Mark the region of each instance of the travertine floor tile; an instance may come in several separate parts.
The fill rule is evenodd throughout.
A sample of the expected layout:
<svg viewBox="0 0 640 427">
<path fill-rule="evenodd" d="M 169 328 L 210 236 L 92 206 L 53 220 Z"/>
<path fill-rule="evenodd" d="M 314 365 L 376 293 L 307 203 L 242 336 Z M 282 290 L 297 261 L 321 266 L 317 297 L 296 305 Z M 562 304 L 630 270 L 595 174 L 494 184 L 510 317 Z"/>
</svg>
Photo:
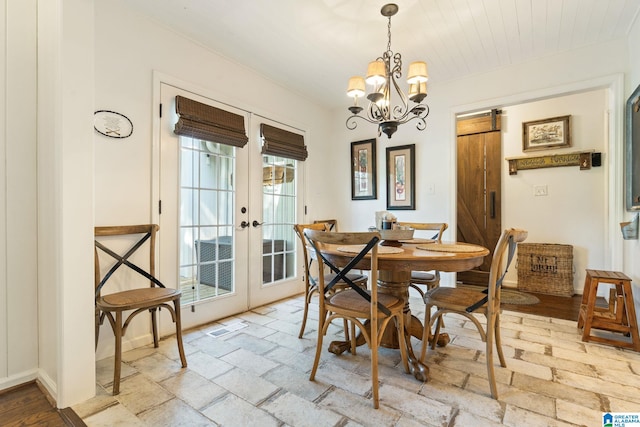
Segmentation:
<svg viewBox="0 0 640 427">
<path fill-rule="evenodd" d="M 581 426 L 600 425 L 601 411 L 637 412 L 640 404 L 640 353 L 593 343 L 583 343 L 575 322 L 506 311 L 502 313 L 502 336 L 507 368 L 502 368 L 494 351 L 499 400 L 491 399 L 487 376 L 485 346 L 471 322 L 458 316 L 445 316 L 445 330 L 452 337 L 449 346 L 428 349 L 425 362 L 430 369 L 431 381 L 423 383 L 403 371 L 399 350 L 383 348 L 379 350 L 380 409 L 373 410 L 371 397 L 370 350 L 365 346 L 359 347 L 355 356 L 347 352 L 339 356 L 327 352 L 330 341 L 344 339 L 341 322 L 333 322 L 323 342 L 319 367 L 315 382 L 308 379 L 314 360 L 317 335 L 317 300 L 312 303 L 306 332 L 302 340 L 298 335 L 303 306 L 302 296 L 298 296 L 187 331 L 183 335 L 188 364 L 187 369 L 180 366 L 175 337 L 165 337 L 157 349 L 150 345 L 123 353 L 121 395 L 111 397 L 113 357 L 96 362 L 97 396 L 73 408 L 89 426 L 136 425 L 144 426 L 185 425 L 288 427 L 327 425 L 339 427 L 372 426 L 414 427 L 423 426 Z M 217 338 L 207 335 L 211 330 L 243 321 L 246 327 Z M 420 298 L 412 298 L 410 304 L 416 317 L 423 319 L 424 305 Z M 411 344 L 418 357 L 422 341 L 412 337 Z"/>
<path fill-rule="evenodd" d="M 232 394 L 228 394 L 224 398 L 217 401 L 202 411 L 204 415 L 219 425 L 225 426 L 268 427 L 279 427 L 281 422 L 263 410 Z"/>
</svg>

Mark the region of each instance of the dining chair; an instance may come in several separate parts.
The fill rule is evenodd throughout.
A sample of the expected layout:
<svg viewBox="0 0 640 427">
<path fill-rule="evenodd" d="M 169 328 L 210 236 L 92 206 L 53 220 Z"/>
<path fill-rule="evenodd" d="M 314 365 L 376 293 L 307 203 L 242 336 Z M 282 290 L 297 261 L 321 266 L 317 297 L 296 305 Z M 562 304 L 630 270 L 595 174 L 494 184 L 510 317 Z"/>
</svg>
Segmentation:
<svg viewBox="0 0 640 427">
<path fill-rule="evenodd" d="M 306 228 L 304 233 L 313 248 L 314 257 L 318 259 L 319 277 L 318 283 L 319 303 L 319 320 L 315 359 L 309 379 L 314 382 L 322 350 L 323 338 L 332 320 L 341 318 L 351 323 L 351 349 L 353 355 L 356 346 L 355 325 L 370 348 L 372 391 L 373 407 L 379 409 L 378 351 L 383 333 L 390 321 L 394 321 L 400 344 L 401 357 L 405 371 L 409 372 L 406 347 L 406 338 L 404 330 L 404 302 L 396 296 L 379 293 L 377 288 L 378 266 L 378 244 L 380 237 L 379 232 L 355 232 L 351 233 L 335 232 L 330 233 Z M 348 278 L 349 271 L 366 255 L 370 255 L 370 280 L 373 285 L 367 290 L 363 290 Z M 347 264 L 334 265 L 323 252 L 327 249 L 327 245 L 338 245 L 337 249 L 346 253 L 351 260 Z M 339 280 L 344 280 L 351 288 L 332 294 L 331 289 Z M 326 281 L 326 270 L 333 271 L 336 275 L 330 282 Z"/>
<path fill-rule="evenodd" d="M 330 231 L 330 224 L 322 222 L 315 222 L 312 224 L 295 224 L 294 229 L 302 244 L 303 257 L 305 269 L 304 280 L 305 289 L 303 318 L 298 338 L 302 338 L 305 330 L 308 314 L 309 307 L 312 298 L 318 291 L 318 278 L 312 267 L 313 260 L 309 255 L 307 247 L 307 242 L 304 236 L 304 229 L 310 229 L 324 231 Z M 368 279 L 366 275 L 358 273 L 349 273 L 347 276 L 350 280 L 361 288 L 366 289 Z M 344 280 L 339 280 L 333 288 L 331 292 L 337 292 L 350 287 Z M 337 275 L 334 273 L 327 273 L 324 281 L 329 282 Z M 345 320 L 345 330 L 344 328 L 345 337 L 348 341 L 349 337 L 347 323 Z"/>
<path fill-rule="evenodd" d="M 328 224 L 329 231 L 336 231 L 337 233 L 338 229 L 337 220 L 335 219 L 328 219 L 324 220 L 314 220 L 314 224 L 317 223 L 324 223 Z"/>
<path fill-rule="evenodd" d="M 421 362 L 424 362 L 426 346 L 430 341 L 433 350 L 436 345 L 442 324 L 442 316 L 447 313 L 459 314 L 470 320 L 476 327 L 485 345 L 486 360 L 489 383 L 492 397 L 498 400 L 498 396 L 493 363 L 493 349 L 495 344 L 501 366 L 506 367 L 500 339 L 500 302 L 502 282 L 514 255 L 518 243 L 522 242 L 527 238 L 528 232 L 521 229 L 510 228 L 503 231 L 495 247 L 489 275 L 488 288 L 484 291 L 478 291 L 465 288 L 437 287 L 427 292 L 424 297 L 427 313 L 434 306 L 438 308 L 427 323 L 425 322 L 422 344 Z M 479 321 L 475 314 L 483 314 L 486 318 L 486 327 Z M 428 336 L 435 321 L 435 329 L 432 337 Z"/>
<path fill-rule="evenodd" d="M 94 251 L 95 269 L 95 344 L 97 349 L 100 327 L 106 317 L 109 321 L 115 337 L 115 357 L 114 366 L 113 395 L 119 395 L 121 367 L 122 339 L 132 319 L 139 314 L 148 311 L 150 312 L 154 346 L 158 348 L 157 311 L 162 308 L 168 309 L 176 326 L 176 337 L 182 368 L 188 367 L 183 347 L 180 312 L 180 301 L 181 293 L 179 289 L 166 288 L 155 276 L 155 252 L 156 236 L 159 226 L 155 224 L 145 224 L 143 225 L 113 226 L 95 227 L 95 246 Z M 111 277 L 123 264 L 149 280 L 149 285 L 144 287 L 133 287 L 137 282 L 127 275 L 115 275 L 120 279 L 125 279 L 130 289 L 102 295 L 103 288 Z M 148 240 L 149 266 L 147 271 L 133 263 L 130 259 Z M 114 237 L 138 240 L 126 250 L 112 250 L 105 244 Z M 102 274 L 100 258 L 108 255 L 116 261 Z M 134 310 L 127 315 L 123 312 Z"/>
<path fill-rule="evenodd" d="M 416 290 L 423 299 L 426 291 L 439 286 L 440 280 L 440 272 L 435 270 L 433 271 L 412 271 L 410 286 Z M 427 223 L 405 222 L 399 222 L 398 226 L 407 226 L 419 231 L 429 231 L 429 238 L 441 244 L 443 232 L 448 228 L 448 223 Z M 424 285 L 425 290 L 421 289 Z"/>
</svg>

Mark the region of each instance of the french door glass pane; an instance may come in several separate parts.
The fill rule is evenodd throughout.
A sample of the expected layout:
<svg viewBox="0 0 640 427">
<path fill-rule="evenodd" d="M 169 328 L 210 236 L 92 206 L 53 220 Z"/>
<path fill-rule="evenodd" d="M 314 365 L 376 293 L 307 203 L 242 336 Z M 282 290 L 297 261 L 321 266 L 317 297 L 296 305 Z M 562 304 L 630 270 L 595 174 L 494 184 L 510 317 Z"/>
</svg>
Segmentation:
<svg viewBox="0 0 640 427">
<path fill-rule="evenodd" d="M 186 137 L 180 137 L 180 162 L 181 166 L 180 199 L 180 239 L 179 243 L 181 286 L 183 292 L 182 303 L 186 304 L 226 294 L 234 291 L 234 268 L 235 256 L 233 240 L 233 218 L 235 195 L 233 180 L 235 165 L 235 148 L 228 146 Z"/>
<path fill-rule="evenodd" d="M 263 224 L 262 228 L 263 234 L 263 285 L 294 277 L 295 273 L 295 238 L 292 226 L 296 223 L 296 172 L 297 162 L 293 160 L 279 157 L 266 155 L 263 159 Z"/>
</svg>

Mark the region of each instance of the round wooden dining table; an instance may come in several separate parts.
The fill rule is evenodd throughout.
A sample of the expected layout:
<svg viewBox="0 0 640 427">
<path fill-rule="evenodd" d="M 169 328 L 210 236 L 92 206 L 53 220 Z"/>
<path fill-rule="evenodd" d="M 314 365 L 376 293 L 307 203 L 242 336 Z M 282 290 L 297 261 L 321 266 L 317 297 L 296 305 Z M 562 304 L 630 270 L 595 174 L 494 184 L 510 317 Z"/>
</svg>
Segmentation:
<svg viewBox="0 0 640 427">
<path fill-rule="evenodd" d="M 405 302 L 405 329 L 409 366 L 412 374 L 420 381 L 429 381 L 429 368 L 416 358 L 410 343 L 411 335 L 422 340 L 423 328 L 421 320 L 411 314 L 409 303 L 409 287 L 412 271 L 422 271 L 437 270 L 443 272 L 457 272 L 470 270 L 482 264 L 485 257 L 489 254 L 489 250 L 482 246 L 465 243 L 447 242 L 438 243 L 424 239 L 414 239 L 397 242 L 382 241 L 378 251 L 378 292 L 394 295 Z M 349 252 L 347 248 L 336 245 L 325 245 L 320 250 L 329 261 L 339 266 L 343 266 L 351 260 L 354 254 Z M 390 348 L 399 348 L 399 342 L 395 327 L 388 327 L 383 336 L 381 345 Z M 329 347 L 329 351 L 335 354 L 340 354 L 349 349 L 351 344 L 347 341 L 333 341 Z M 354 268 L 370 271 L 370 257 L 366 256 Z M 361 345 L 366 342 L 363 337 L 359 337 L 356 344 Z"/>
</svg>

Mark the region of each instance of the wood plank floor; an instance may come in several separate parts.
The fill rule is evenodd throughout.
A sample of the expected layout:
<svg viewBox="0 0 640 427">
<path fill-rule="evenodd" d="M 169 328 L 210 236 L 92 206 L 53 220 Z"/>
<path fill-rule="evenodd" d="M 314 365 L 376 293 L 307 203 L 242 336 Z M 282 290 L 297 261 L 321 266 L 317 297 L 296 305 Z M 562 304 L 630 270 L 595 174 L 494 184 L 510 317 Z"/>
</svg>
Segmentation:
<svg viewBox="0 0 640 427">
<path fill-rule="evenodd" d="M 582 295 L 575 295 L 571 297 L 566 297 L 526 292 L 537 296 L 541 303 L 530 305 L 501 304 L 506 311 L 507 310 L 544 316 L 561 319 L 577 321 L 581 302 L 582 300 Z"/>
<path fill-rule="evenodd" d="M 3 427 L 24 426 L 48 426 L 52 427 L 65 426 L 86 426 L 78 416 L 70 409 L 58 410 L 52 406 L 38 386 L 35 382 L 31 382 L 0 393 L 0 423 Z"/>
</svg>

